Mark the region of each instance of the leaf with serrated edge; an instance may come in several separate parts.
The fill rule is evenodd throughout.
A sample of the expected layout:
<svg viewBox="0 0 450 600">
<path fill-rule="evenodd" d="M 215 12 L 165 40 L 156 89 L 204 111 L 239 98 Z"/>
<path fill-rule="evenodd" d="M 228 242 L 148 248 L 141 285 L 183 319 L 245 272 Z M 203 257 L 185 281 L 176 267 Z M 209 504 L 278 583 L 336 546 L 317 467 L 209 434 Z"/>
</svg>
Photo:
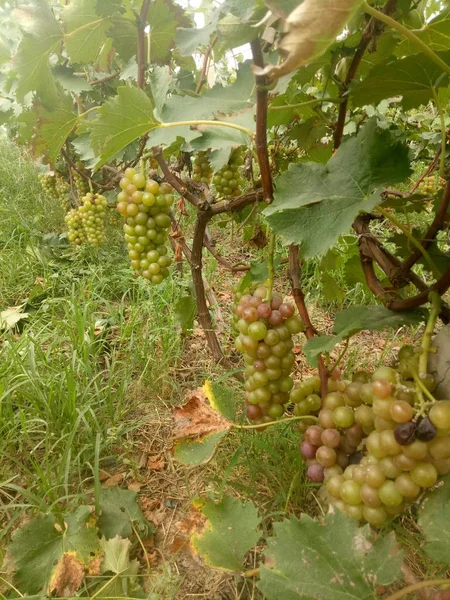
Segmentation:
<svg viewBox="0 0 450 600">
<path fill-rule="evenodd" d="M 416 54 L 397 60 L 390 60 L 374 67 L 368 74 L 361 83 L 354 86 L 351 92 L 351 100 L 354 106 L 362 106 L 368 104 L 377 104 L 383 99 L 395 96 L 402 96 L 402 106 L 407 110 L 427 103 L 433 96 L 433 87 L 440 87 L 448 85 L 448 76 L 442 77 L 442 70 L 434 61 L 424 54 Z M 450 65 L 450 52 L 438 53 L 441 59 Z"/>
<path fill-rule="evenodd" d="M 192 438 L 176 440 L 174 444 L 174 458 L 179 462 L 188 466 L 199 466 L 207 463 L 212 459 L 222 439 L 227 433 L 227 431 L 214 432 L 216 433 L 207 434 L 198 439 Z"/>
<path fill-rule="evenodd" d="M 110 22 L 105 17 L 99 17 L 96 13 L 96 0 L 72 0 L 69 5 L 65 7 L 62 13 L 62 18 L 65 25 L 66 33 L 64 38 L 66 49 L 72 63 L 77 63 L 90 62 L 95 60 L 102 45 L 106 40 L 106 32 L 110 26 Z"/>
<path fill-rule="evenodd" d="M 150 86 L 155 108 L 155 117 L 160 119 L 162 110 L 167 98 L 167 93 L 172 79 L 172 75 L 168 66 L 155 66 L 150 76 Z"/>
<path fill-rule="evenodd" d="M 448 512 L 448 508 L 450 505 L 450 476 L 446 476 L 438 489 L 428 494 L 421 507 L 419 515 L 418 522 L 426 538 L 426 543 L 424 547 L 425 552 L 434 560 L 444 565 L 450 565 L 450 522 Z"/>
<path fill-rule="evenodd" d="M 133 531 L 132 524 L 133 523 L 142 528 L 147 527 L 148 524 L 137 502 L 137 494 L 130 490 L 126 490 L 116 487 L 103 490 L 100 497 L 100 503 L 101 513 L 97 523 L 100 531 L 108 540 L 118 535 L 124 538 L 131 536 Z"/>
<path fill-rule="evenodd" d="M 49 104 L 56 102 L 57 95 L 55 82 L 50 69 L 49 58 L 51 53 L 59 50 L 62 33 L 52 11 L 44 0 L 38 0 L 32 5 L 22 5 L 12 13 L 24 30 L 24 34 L 13 61 L 19 77 L 17 89 L 17 95 L 19 99 L 24 97 L 29 91 L 38 91 L 43 101 Z"/>
<path fill-rule="evenodd" d="M 261 535 L 259 530 L 260 520 L 257 510 L 251 502 L 244 504 L 239 500 L 225 496 L 222 501 L 217 504 L 211 501 L 203 505 L 201 512 L 207 520 L 203 532 L 192 535 L 191 544 L 193 548 L 209 566 L 228 571 L 241 571 L 243 567 L 243 560 L 247 552 L 255 546 Z"/>
<path fill-rule="evenodd" d="M 371 537 L 370 526 L 360 528 L 356 522 L 342 513 L 338 512 L 326 517 L 323 524 L 306 515 L 302 515 L 300 521 L 295 518 L 274 524 L 275 537 L 270 539 L 265 553 L 273 568 L 261 567 L 261 579 L 258 586 L 268 600 L 373 600 L 375 591 L 378 585 L 388 585 L 402 577 L 400 569 L 403 557 L 397 546 L 393 533 L 375 540 Z"/>
<path fill-rule="evenodd" d="M 126 146 L 158 125 L 153 116 L 153 106 L 150 100 L 143 90 L 134 87 L 122 86 L 117 89 L 118 95 L 103 104 L 99 111 L 99 117 L 91 124 L 91 144 L 99 158 L 96 169 L 105 163 Z"/>
<path fill-rule="evenodd" d="M 165 61 L 173 44 L 177 28 L 181 24 L 177 9 L 172 2 L 165 0 L 154 0 L 150 5 L 146 21 L 151 24 L 150 49 L 150 55 L 152 63 L 161 63 Z"/>
<path fill-rule="evenodd" d="M 57 159 L 61 149 L 65 142 L 77 123 L 78 119 L 78 115 L 72 111 L 72 101 L 70 97 L 66 96 L 61 103 L 55 110 L 49 111 L 40 106 L 37 110 L 39 116 L 35 128 L 35 137 L 34 146 L 37 154 L 47 156 L 50 162 L 54 163 Z"/>
<path fill-rule="evenodd" d="M 236 409 L 237 403 L 236 392 L 233 388 L 224 386 L 208 380 L 206 380 L 204 384 L 203 389 L 212 407 L 221 413 L 224 417 L 230 421 L 234 421 L 236 418 Z"/>
<path fill-rule="evenodd" d="M 379 203 L 381 191 L 389 184 L 401 181 L 410 175 L 408 155 L 408 148 L 391 137 L 390 132 L 377 129 L 377 122 L 375 118 L 370 120 L 357 136 L 346 141 L 326 165 L 314 163 L 305 163 L 291 164 L 288 170 L 276 179 L 276 189 L 274 202 L 264 211 L 274 232 L 281 236 L 284 244 L 299 243 L 302 256 L 308 258 L 323 254 L 336 243 L 340 235 L 348 232 L 356 216 L 362 211 L 366 212 L 371 210 Z"/>
<path fill-rule="evenodd" d="M 87 507 L 82 506 L 74 513 L 65 517 L 66 529 L 61 532 L 55 527 L 56 523 L 54 515 L 39 516 L 16 532 L 9 549 L 14 559 L 16 569 L 15 582 L 22 591 L 31 594 L 39 592 L 49 583 L 55 562 L 59 561 L 64 552 L 73 551 L 86 566 L 100 545 L 95 528 L 89 527 L 87 523 L 91 516 L 91 510 Z"/>
</svg>

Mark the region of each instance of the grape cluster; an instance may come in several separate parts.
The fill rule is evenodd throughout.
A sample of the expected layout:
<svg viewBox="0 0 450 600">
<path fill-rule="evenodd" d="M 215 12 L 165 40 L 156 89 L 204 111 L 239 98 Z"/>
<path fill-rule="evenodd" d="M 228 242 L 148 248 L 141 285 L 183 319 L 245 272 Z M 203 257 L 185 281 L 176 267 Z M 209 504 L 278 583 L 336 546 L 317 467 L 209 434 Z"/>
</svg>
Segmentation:
<svg viewBox="0 0 450 600">
<path fill-rule="evenodd" d="M 245 388 L 246 412 L 249 419 L 258 425 L 283 416 L 284 405 L 288 404 L 290 393 L 293 387 L 293 381 L 290 375 L 295 361 L 295 356 L 292 351 L 293 345 L 292 336 L 304 330 L 304 323 L 295 313 L 294 305 L 283 301 L 281 296 L 274 294 L 270 302 L 265 300 L 268 294 L 267 286 L 259 286 L 252 293 L 242 295 L 236 309 L 238 336 L 236 340 L 236 347 L 243 355 L 245 366 Z"/>
<path fill-rule="evenodd" d="M 240 171 L 242 171 L 241 167 L 244 163 L 244 159 L 243 154 L 240 148 L 233 151 L 227 165 L 224 165 L 220 170 L 216 172 L 213 178 L 213 182 L 216 190 L 219 196 L 238 196 L 242 194 L 242 188 L 245 182 Z"/>
<path fill-rule="evenodd" d="M 81 214 L 78 209 L 72 209 L 65 215 L 65 221 L 67 226 L 68 234 L 68 239 L 71 244 L 75 246 L 80 246 L 86 242 L 86 234 L 84 229 L 83 222 Z"/>
<path fill-rule="evenodd" d="M 124 232 L 132 267 L 153 284 L 160 284 L 169 273 L 168 267 L 171 263 L 167 247 L 168 235 L 167 230 L 171 224 L 169 213 L 174 200 L 171 186 L 165 183 L 159 184 L 129 167 L 120 181 L 121 192 L 117 195 L 117 209 L 120 214 L 125 217 Z"/>
<path fill-rule="evenodd" d="M 46 174 L 40 174 L 38 178 L 44 192 L 53 199 L 59 201 L 62 207 L 67 210 L 69 206 L 67 196 L 70 187 L 61 175 L 52 173 L 48 173 Z"/>
<path fill-rule="evenodd" d="M 81 198 L 82 204 L 78 209 L 78 213 L 80 214 L 87 242 L 93 245 L 97 246 L 105 241 L 105 222 L 107 201 L 105 197 L 99 194 L 88 193 Z"/>
<path fill-rule="evenodd" d="M 420 183 L 417 189 L 418 193 L 428 196 L 432 196 L 436 195 L 445 184 L 445 180 L 442 178 L 435 175 L 431 175 L 424 178 Z"/>
<path fill-rule="evenodd" d="M 213 170 L 209 162 L 205 151 L 199 151 L 194 161 L 193 176 L 193 180 L 197 182 L 202 182 L 208 184 L 210 183 L 213 175 Z"/>
<path fill-rule="evenodd" d="M 323 482 L 329 502 L 356 519 L 378 526 L 403 511 L 406 505 L 416 499 L 424 489 L 432 487 L 440 475 L 450 472 L 450 401 L 436 401 L 425 416 L 418 403 L 415 384 L 403 378 L 399 371 L 389 367 L 380 367 L 371 376 L 365 372 L 356 373 L 351 382 L 339 382 L 340 389 L 329 393 L 324 399 L 318 415 L 318 424 L 307 427 L 301 447 L 301 451 L 308 464 L 307 478 L 316 483 Z M 399 366 L 411 355 L 411 347 L 403 347 L 399 354 Z M 426 385 L 432 388 L 433 383 L 430 376 Z"/>
<path fill-rule="evenodd" d="M 79 172 L 72 168 L 72 174 L 73 182 L 75 186 L 77 193 L 78 198 L 81 198 L 86 195 L 89 191 L 89 186 L 87 180 L 81 176 Z M 77 162 L 76 165 L 79 170 L 83 170 L 83 165 L 81 162 Z"/>
</svg>

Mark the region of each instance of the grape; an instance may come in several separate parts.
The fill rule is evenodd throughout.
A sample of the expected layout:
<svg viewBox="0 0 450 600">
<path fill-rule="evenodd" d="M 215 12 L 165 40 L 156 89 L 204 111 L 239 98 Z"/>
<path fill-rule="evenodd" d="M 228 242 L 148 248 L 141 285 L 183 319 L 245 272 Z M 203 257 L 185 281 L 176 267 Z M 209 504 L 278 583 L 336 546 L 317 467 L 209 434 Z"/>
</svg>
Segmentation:
<svg viewBox="0 0 450 600">
<path fill-rule="evenodd" d="M 355 506 L 361 504 L 361 492 L 360 494 L 361 487 L 355 482 L 351 480 L 347 480 L 342 484 L 340 492 L 341 497 L 343 501 L 347 504 Z"/>
<path fill-rule="evenodd" d="M 383 507 L 377 507 L 365 506 L 363 509 L 363 516 L 366 521 L 371 525 L 381 527 L 388 519 L 388 515 L 386 511 Z"/>
<path fill-rule="evenodd" d="M 333 411 L 338 407 L 345 405 L 345 399 L 343 394 L 339 392 L 332 392 L 326 395 L 323 402 L 323 406 Z"/>
<path fill-rule="evenodd" d="M 333 418 L 333 411 L 330 411 L 332 410 L 326 408 L 322 408 L 319 413 L 318 415 L 319 421 L 319 425 L 323 428 L 325 429 L 334 428 L 335 426 Z"/>
<path fill-rule="evenodd" d="M 382 470 L 379 465 L 367 465 L 365 469 L 365 482 L 370 486 L 374 488 L 379 488 L 385 482 L 386 478 Z"/>
<path fill-rule="evenodd" d="M 416 438 L 416 424 L 412 422 L 401 424 L 395 428 L 394 433 L 395 438 L 398 444 L 405 446 L 413 443 Z"/>
<path fill-rule="evenodd" d="M 365 482 L 361 487 L 360 492 L 360 496 L 362 501 L 366 506 L 375 507 L 381 506 L 382 503 L 378 494 L 378 490 L 372 487 Z"/>
<path fill-rule="evenodd" d="M 315 463 L 315 464 L 310 465 L 307 470 L 307 476 L 310 481 L 317 483 L 322 483 L 324 480 L 324 467 L 319 464 Z"/>
<path fill-rule="evenodd" d="M 82 205 L 78 209 L 79 215 L 80 213 L 88 244 L 89 243 L 97 246 L 105 241 L 105 223 L 107 200 L 103 195 L 89 193 L 81 198 Z"/>
<path fill-rule="evenodd" d="M 338 431 L 334 429 L 324 429 L 321 435 L 321 441 L 323 445 L 332 448 L 337 448 L 341 441 L 341 437 Z"/>
<path fill-rule="evenodd" d="M 429 414 L 429 418 L 432 424 L 439 429 L 450 429 L 450 400 L 443 400 L 435 403 L 431 408 Z"/>
<path fill-rule="evenodd" d="M 428 453 L 428 444 L 417 439 L 411 444 L 403 447 L 403 453 L 410 458 L 417 460 L 421 460 L 425 459 Z"/>
<path fill-rule="evenodd" d="M 391 507 L 400 506 L 403 502 L 403 497 L 397 488 L 394 481 L 387 481 L 379 488 L 378 493 L 380 499 L 384 505 Z"/>
<path fill-rule="evenodd" d="M 420 183 L 417 189 L 418 193 L 419 193 L 425 196 L 435 196 L 439 191 L 445 184 L 445 180 L 437 175 L 431 175 L 424 178 Z"/>
<path fill-rule="evenodd" d="M 401 360 L 406 360 L 412 358 L 415 354 L 415 350 L 413 346 L 409 345 L 405 345 L 399 350 L 398 355 L 398 359 Z"/>
<path fill-rule="evenodd" d="M 125 237 L 129 235 L 128 242 L 129 256 L 132 262 L 132 267 L 138 271 L 143 277 L 155 285 L 160 283 L 168 276 L 171 260 L 167 253 L 167 230 L 172 223 L 168 214 L 173 201 L 172 190 L 168 184 L 164 183 L 160 185 L 154 180 L 147 180 L 143 174 L 137 172 L 132 168 L 128 168 L 119 184 L 123 192 L 118 193 L 118 200 L 117 209 L 126 219 L 124 226 Z M 240 339 L 240 345 L 245 343 Z"/>
<path fill-rule="evenodd" d="M 415 460 L 409 457 L 402 453 L 401 453 L 397 455 L 393 458 L 393 459 L 395 466 L 402 471 L 411 471 L 416 465 L 417 464 Z"/>
<path fill-rule="evenodd" d="M 416 429 L 416 435 L 417 439 L 424 442 L 428 442 L 432 440 L 436 437 L 437 433 L 437 428 L 433 424 L 428 417 L 426 417 L 420 421 Z"/>
<path fill-rule="evenodd" d="M 312 445 L 311 443 L 306 440 L 302 442 L 301 447 L 301 452 L 304 458 L 306 459 L 310 459 L 315 458 L 317 450 L 317 446 Z"/>
<path fill-rule="evenodd" d="M 356 381 L 354 381 L 348 385 L 345 390 L 345 403 L 349 406 L 353 407 L 357 407 L 362 404 L 362 399 L 360 395 L 361 388 L 363 383 Z"/>
<path fill-rule="evenodd" d="M 209 184 L 211 181 L 213 173 L 213 170 L 210 164 L 205 151 L 199 151 L 194 161 L 193 175 L 192 177 L 194 181 Z"/>
<path fill-rule="evenodd" d="M 392 387 L 388 380 L 381 379 L 375 379 L 372 384 L 372 391 L 374 395 L 378 398 L 387 398 L 391 395 L 392 391 Z"/>
<path fill-rule="evenodd" d="M 411 471 L 410 476 L 414 483 L 423 488 L 430 488 L 437 482 L 438 474 L 436 469 L 431 463 L 419 462 Z"/>
<path fill-rule="evenodd" d="M 397 467 L 391 457 L 386 457 L 379 461 L 379 466 L 385 476 L 391 479 L 395 479 L 399 475 L 401 474 L 401 470 Z"/>
<path fill-rule="evenodd" d="M 213 181 L 216 191 L 219 196 L 237 196 L 241 195 L 243 186 L 245 181 L 242 177 L 240 168 L 243 164 L 244 160 L 241 154 L 241 149 L 239 148 L 233 151 L 227 165 L 225 165 L 218 171 L 214 174 Z"/>
<path fill-rule="evenodd" d="M 396 400 L 391 403 L 390 408 L 390 418 L 397 423 L 405 423 L 411 421 L 414 415 L 413 410 L 410 404 L 404 401 L 400 400 Z"/>
<path fill-rule="evenodd" d="M 305 433 L 305 440 L 306 440 L 310 443 L 316 446 L 320 446 L 322 442 L 321 439 L 322 432 L 324 431 L 321 427 L 313 425 L 313 426 L 308 427 L 308 428 Z"/>
<path fill-rule="evenodd" d="M 400 453 L 403 447 L 397 442 L 394 431 L 392 429 L 388 429 L 380 432 L 380 441 L 381 445 L 388 455 L 395 455 Z"/>
<path fill-rule="evenodd" d="M 78 246 L 86 242 L 86 234 L 84 229 L 81 215 L 78 209 L 71 209 L 65 217 L 65 221 L 67 226 L 68 235 L 68 239 L 70 243 L 74 246 Z"/>
<path fill-rule="evenodd" d="M 44 192 L 53 199 L 59 202 L 63 209 L 66 210 L 69 208 L 69 203 L 67 197 L 69 190 L 69 185 L 61 175 L 57 173 L 51 172 L 50 173 L 38 175 L 38 178 Z"/>
<path fill-rule="evenodd" d="M 341 475 L 332 475 L 328 480 L 326 484 L 326 489 L 330 495 L 336 498 L 340 498 L 341 488 L 345 480 Z"/>
<path fill-rule="evenodd" d="M 351 426 L 354 422 L 355 418 L 354 413 L 352 409 L 346 406 L 338 406 L 333 412 L 332 418 L 335 425 L 340 428 L 347 428 Z"/>
<path fill-rule="evenodd" d="M 429 443 L 429 451 L 431 455 L 434 459 L 446 459 L 450 458 L 450 440 L 448 436 L 443 437 L 437 437 Z"/>
<path fill-rule="evenodd" d="M 396 383 L 397 378 L 397 374 L 394 368 L 383 366 L 375 370 L 372 375 L 372 382 L 381 381 L 391 383 Z"/>
<path fill-rule="evenodd" d="M 421 489 L 420 486 L 415 483 L 409 474 L 405 473 L 401 473 L 395 480 L 395 485 L 400 494 L 405 497 L 409 499 L 414 499 L 418 497 Z"/>
<path fill-rule="evenodd" d="M 316 461 L 324 467 L 330 467 L 336 463 L 337 455 L 335 450 L 326 446 L 322 446 L 317 449 L 316 456 Z"/>
</svg>

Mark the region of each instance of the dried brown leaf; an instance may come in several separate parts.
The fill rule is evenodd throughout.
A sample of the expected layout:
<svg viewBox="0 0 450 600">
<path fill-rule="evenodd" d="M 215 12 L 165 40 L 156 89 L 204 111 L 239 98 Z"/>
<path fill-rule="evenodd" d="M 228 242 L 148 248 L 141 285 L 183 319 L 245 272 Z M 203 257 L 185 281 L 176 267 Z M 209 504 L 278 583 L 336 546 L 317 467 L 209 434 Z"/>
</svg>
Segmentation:
<svg viewBox="0 0 450 600">
<path fill-rule="evenodd" d="M 175 408 L 173 412 L 173 424 L 172 435 L 174 439 L 183 439 L 192 437 L 199 438 L 207 434 L 228 430 L 232 427 L 232 423 L 227 420 L 219 413 L 211 407 L 202 388 L 199 388 L 190 394 L 188 400 L 183 406 Z"/>
<path fill-rule="evenodd" d="M 165 464 L 165 460 L 163 455 L 162 454 L 158 454 L 158 455 L 149 456 L 147 460 L 147 468 L 151 470 L 161 470 L 164 468 Z"/>
<path fill-rule="evenodd" d="M 104 487 L 113 487 L 118 485 L 122 482 L 124 478 L 123 474 L 119 473 L 117 473 L 107 479 L 104 483 Z"/>
<path fill-rule="evenodd" d="M 73 596 L 80 587 L 84 578 L 84 566 L 77 557 L 76 552 L 65 552 L 62 556 L 57 565 L 49 584 L 49 593 L 60 597 Z"/>
</svg>

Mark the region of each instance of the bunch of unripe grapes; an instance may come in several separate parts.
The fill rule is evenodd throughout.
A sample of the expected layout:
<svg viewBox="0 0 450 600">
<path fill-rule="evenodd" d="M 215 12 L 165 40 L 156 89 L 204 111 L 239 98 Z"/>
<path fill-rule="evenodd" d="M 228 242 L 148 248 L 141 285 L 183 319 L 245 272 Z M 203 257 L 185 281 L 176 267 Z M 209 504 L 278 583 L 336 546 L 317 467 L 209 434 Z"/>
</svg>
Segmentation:
<svg viewBox="0 0 450 600">
<path fill-rule="evenodd" d="M 301 451 L 308 464 L 307 478 L 316 483 L 323 482 L 329 502 L 360 522 L 367 522 L 375 526 L 382 526 L 386 521 L 400 513 L 425 490 L 435 485 L 439 476 L 450 472 L 450 401 L 438 401 L 424 405 L 419 401 L 416 386 L 412 381 L 404 380 L 399 371 L 383 365 L 370 375 L 365 372 L 354 373 L 353 382 L 340 382 L 340 389 L 329 393 L 323 400 L 322 407 L 318 414 L 318 423 L 307 427 L 301 447 Z M 411 352 L 411 347 L 405 347 L 399 352 L 400 364 Z M 432 389 L 435 384 L 430 376 L 422 380 Z"/>
<path fill-rule="evenodd" d="M 70 187 L 61 175 L 52 173 L 48 173 L 46 174 L 40 174 L 38 178 L 44 192 L 53 199 L 59 201 L 62 207 L 67 211 L 68 205 L 67 195 Z"/>
<path fill-rule="evenodd" d="M 86 233 L 84 229 L 82 217 L 81 213 L 79 212 L 79 208 L 76 208 L 69 210 L 65 217 L 65 221 L 67 226 L 68 238 L 69 242 L 74 246 L 80 246 L 86 242 Z"/>
<path fill-rule="evenodd" d="M 93 245 L 97 246 L 101 244 L 105 241 L 105 224 L 107 201 L 105 197 L 99 194 L 88 193 L 81 198 L 82 203 L 77 212 L 80 214 L 87 242 Z"/>
<path fill-rule="evenodd" d="M 420 194 L 428 196 L 432 196 L 436 195 L 445 184 L 445 180 L 437 175 L 431 175 L 424 178 L 418 186 L 417 190 Z"/>
<path fill-rule="evenodd" d="M 219 196 L 238 196 L 242 194 L 242 188 L 245 183 L 241 173 L 242 169 L 241 168 L 244 163 L 244 158 L 242 150 L 239 148 L 233 151 L 227 164 L 214 174 L 213 181 L 216 190 Z"/>
<path fill-rule="evenodd" d="M 167 248 L 168 236 L 167 230 L 171 226 L 170 209 L 174 201 L 171 186 L 165 183 L 159 184 L 151 179 L 147 179 L 143 173 L 137 173 L 135 169 L 128 168 L 120 182 L 121 191 L 117 196 L 117 210 L 126 219 L 123 227 L 132 267 L 153 284 L 160 284 L 169 273 L 168 267 L 171 263 Z"/>
<path fill-rule="evenodd" d="M 268 300 L 268 288 L 262 284 L 251 293 L 241 295 L 236 310 L 238 336 L 235 343 L 237 350 L 243 354 L 245 365 L 245 396 L 247 417 L 256 424 L 264 424 L 280 417 L 284 414 L 293 386 L 291 374 L 295 359 L 292 336 L 304 330 L 304 322 L 295 312 L 293 304 L 284 301 L 280 295 L 275 294 Z"/>
<path fill-rule="evenodd" d="M 213 170 L 210 164 L 205 151 L 201 151 L 197 153 L 194 161 L 193 176 L 193 180 L 197 182 L 202 182 L 208 184 L 210 183 L 213 175 Z"/>
<path fill-rule="evenodd" d="M 86 194 L 88 193 L 89 189 L 89 185 L 87 181 L 79 172 L 72 168 L 72 174 L 73 182 L 75 186 L 78 198 L 82 198 Z M 83 165 L 81 162 L 77 162 L 76 165 L 79 170 L 83 170 Z"/>
</svg>

